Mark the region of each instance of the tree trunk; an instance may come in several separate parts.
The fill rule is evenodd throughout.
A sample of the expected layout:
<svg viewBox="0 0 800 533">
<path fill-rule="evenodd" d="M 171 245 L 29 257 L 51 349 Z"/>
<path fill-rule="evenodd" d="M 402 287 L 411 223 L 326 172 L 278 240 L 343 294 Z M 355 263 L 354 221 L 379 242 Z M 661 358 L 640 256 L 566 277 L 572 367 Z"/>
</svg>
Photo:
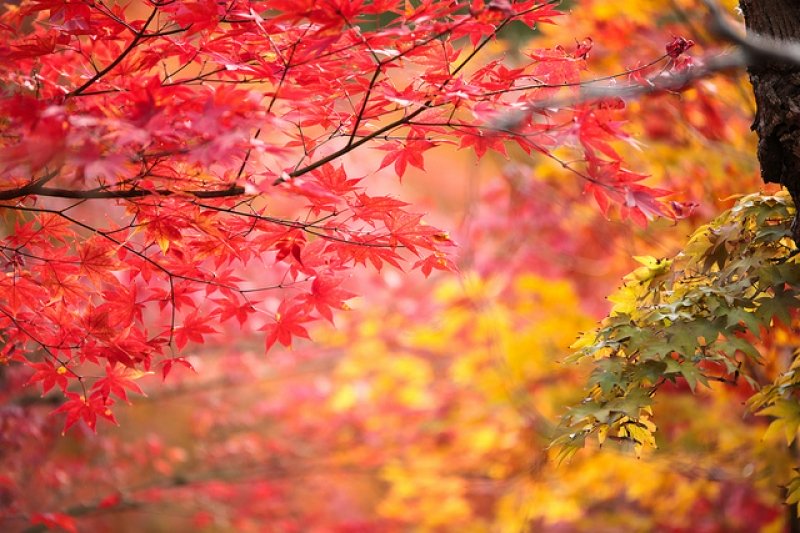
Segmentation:
<svg viewBox="0 0 800 533">
<path fill-rule="evenodd" d="M 800 207 L 800 66 L 765 61 L 760 64 L 751 66 L 748 70 L 754 91 L 757 108 L 756 116 L 752 128 L 759 136 L 758 153 L 762 178 L 765 182 L 779 183 L 786 187 L 792 196 L 796 206 Z M 740 6 L 744 14 L 747 31 L 775 39 L 800 42 L 800 3 L 796 0 L 740 0 Z M 800 226 L 797 217 L 792 227 L 794 240 L 800 244 Z"/>
<path fill-rule="evenodd" d="M 766 182 L 780 183 L 789 190 L 798 211 L 792 226 L 792 237 L 800 247 L 800 66 L 765 61 L 748 68 L 757 106 L 756 115 L 752 128 L 759 136 L 758 153 L 762 178 Z M 800 0 L 740 0 L 740 6 L 744 15 L 747 32 L 779 40 L 800 42 Z M 800 522 L 794 506 L 788 506 L 786 530 L 791 533 L 800 533 Z M 797 442 L 792 449 L 797 457 Z"/>
</svg>

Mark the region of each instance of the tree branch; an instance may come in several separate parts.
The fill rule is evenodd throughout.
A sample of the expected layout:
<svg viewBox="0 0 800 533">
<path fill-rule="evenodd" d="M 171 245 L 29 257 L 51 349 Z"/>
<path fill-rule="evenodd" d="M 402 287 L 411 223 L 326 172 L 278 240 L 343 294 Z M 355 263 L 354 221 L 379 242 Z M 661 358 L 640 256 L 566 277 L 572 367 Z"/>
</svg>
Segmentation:
<svg viewBox="0 0 800 533">
<path fill-rule="evenodd" d="M 517 130 L 533 111 L 556 108 L 563 108 L 593 101 L 614 98 L 630 99 L 656 93 L 677 91 L 682 89 L 694 81 L 720 73 L 739 69 L 769 61 L 791 65 L 800 66 L 800 43 L 773 39 L 754 33 L 744 36 L 725 18 L 719 5 L 713 0 L 703 0 L 711 16 L 711 30 L 722 39 L 738 46 L 732 52 L 705 58 L 682 71 L 665 71 L 639 84 L 596 86 L 593 81 L 582 84 L 580 93 L 572 97 L 554 98 L 528 104 L 521 108 L 502 115 L 488 125 L 498 131 Z"/>
<path fill-rule="evenodd" d="M 711 31 L 721 38 L 733 44 L 737 45 L 744 55 L 746 65 L 754 65 L 768 61 L 800 66 L 800 43 L 770 38 L 752 32 L 745 36 L 724 17 L 722 10 L 715 0 L 703 0 L 711 16 Z"/>
<path fill-rule="evenodd" d="M 123 199 L 138 198 L 150 196 L 167 196 L 183 194 L 205 199 L 241 196 L 245 194 L 245 187 L 235 186 L 220 190 L 170 190 L 166 189 L 150 190 L 140 189 L 118 190 L 80 190 L 41 186 L 42 179 L 29 185 L 20 188 L 0 191 L 0 201 L 7 201 L 32 195 L 74 199 Z"/>
<path fill-rule="evenodd" d="M 98 72 L 82 85 L 67 94 L 66 98 L 79 95 L 117 66 L 123 59 L 129 55 L 138 44 L 145 36 L 146 30 L 155 17 L 158 11 L 158 5 L 153 10 L 140 31 L 135 34 L 133 39 L 126 49 L 121 52 L 113 61 L 102 70 Z"/>
<path fill-rule="evenodd" d="M 605 86 L 587 85 L 582 86 L 579 94 L 571 97 L 553 98 L 531 103 L 502 115 L 488 125 L 493 129 L 499 131 L 517 131 L 532 112 L 550 109 L 562 109 L 585 103 L 612 98 L 630 99 L 657 93 L 679 91 L 694 81 L 705 78 L 718 73 L 745 67 L 748 63 L 749 57 L 739 49 L 730 53 L 718 55 L 707 59 L 700 64 L 685 68 L 683 71 L 665 71 L 639 84 Z"/>
</svg>

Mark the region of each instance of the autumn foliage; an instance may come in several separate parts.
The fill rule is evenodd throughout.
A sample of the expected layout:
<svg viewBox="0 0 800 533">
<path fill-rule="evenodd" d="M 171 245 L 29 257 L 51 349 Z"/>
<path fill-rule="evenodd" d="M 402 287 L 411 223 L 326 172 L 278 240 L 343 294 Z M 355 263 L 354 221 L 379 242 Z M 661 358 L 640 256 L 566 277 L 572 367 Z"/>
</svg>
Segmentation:
<svg viewBox="0 0 800 533">
<path fill-rule="evenodd" d="M 609 310 L 604 299 L 639 255 L 644 263 L 622 305 L 631 313 L 673 264 L 655 259 L 673 255 L 692 230 L 732 203 L 722 198 L 757 187 L 747 87 L 737 74 L 708 79 L 701 68 L 719 49 L 692 1 L 676 2 L 674 16 L 656 1 L 627 10 L 588 0 L 568 16 L 557 1 L 227 0 L 113 2 L 32 0 L 5 4 L 0 19 L 0 211 L 2 215 L 0 295 L 0 398 L 0 509 L 8 527 L 116 530 L 127 520 L 137 529 L 180 528 L 275 531 L 527 530 L 613 528 L 724 531 L 752 526 L 781 528 L 781 492 L 793 460 L 784 446 L 760 440 L 765 424 L 739 411 L 741 402 L 781 371 L 773 357 L 742 384 L 729 377 L 738 371 L 735 353 L 698 368 L 665 352 L 653 381 L 664 387 L 663 450 L 655 455 L 648 396 L 602 425 L 593 411 L 575 428 L 556 426 L 566 407 L 582 399 L 587 369 L 563 363 L 576 336 Z M 617 447 L 574 456 L 572 465 L 556 467 L 551 440 L 562 444 L 610 428 Z M 731 302 L 729 342 L 744 348 L 752 305 Z M 754 326 L 764 354 L 792 344 L 791 327 L 770 335 Z M 628 375 L 614 382 L 589 381 L 612 397 L 639 385 Z M 709 369 L 730 387 L 690 397 Z M 724 268 L 712 255 L 703 269 Z M 761 319 L 767 330 L 779 310 Z"/>
</svg>

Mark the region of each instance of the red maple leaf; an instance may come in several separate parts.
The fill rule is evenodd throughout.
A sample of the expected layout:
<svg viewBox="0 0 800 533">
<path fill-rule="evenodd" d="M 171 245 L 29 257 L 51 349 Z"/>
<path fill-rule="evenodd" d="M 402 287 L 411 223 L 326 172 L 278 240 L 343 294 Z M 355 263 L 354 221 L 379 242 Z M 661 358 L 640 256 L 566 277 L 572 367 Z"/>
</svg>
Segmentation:
<svg viewBox="0 0 800 533">
<path fill-rule="evenodd" d="M 40 381 L 42 382 L 42 396 L 50 391 L 56 384 L 62 391 L 66 391 L 68 381 L 67 377 L 68 369 L 62 365 L 57 366 L 48 361 L 38 363 L 28 363 L 28 366 L 35 369 L 35 373 L 30 377 L 26 385 L 30 385 Z"/>
<path fill-rule="evenodd" d="M 70 392 L 65 392 L 66 401 L 57 409 L 52 413 L 66 413 L 66 417 L 63 432 L 65 432 L 71 427 L 79 421 L 83 421 L 91 430 L 96 431 L 96 424 L 98 416 L 106 419 L 115 424 L 118 424 L 110 408 L 114 401 L 109 398 L 104 397 L 100 391 L 96 391 L 87 399 L 81 394 Z"/>
<path fill-rule="evenodd" d="M 191 371 L 196 373 L 196 371 L 189 361 L 182 357 L 176 357 L 165 360 L 160 363 L 162 367 L 162 379 L 165 380 L 171 371 L 172 367 L 176 364 L 183 366 Z"/>
<path fill-rule="evenodd" d="M 327 320 L 332 323 L 333 321 L 332 309 L 346 309 L 345 301 L 355 296 L 355 294 L 340 288 L 343 280 L 341 277 L 332 275 L 320 275 L 315 278 L 312 284 L 310 293 L 303 295 L 300 299 L 306 302 L 310 309 L 315 309 L 323 317 Z"/>
<path fill-rule="evenodd" d="M 384 168 L 393 163 L 396 175 L 401 179 L 404 174 L 408 165 L 424 170 L 424 164 L 423 153 L 428 150 L 436 146 L 435 143 L 425 140 L 412 140 L 403 142 L 396 141 L 385 144 L 378 148 L 389 152 L 383 159 L 379 168 Z"/>
<path fill-rule="evenodd" d="M 201 344 L 205 342 L 204 335 L 219 333 L 216 329 L 209 325 L 209 317 L 196 310 L 183 319 L 183 324 L 174 328 L 174 338 L 176 345 L 179 350 L 183 348 L 190 341 Z"/>
<path fill-rule="evenodd" d="M 131 370 L 121 366 L 114 366 L 108 365 L 106 368 L 106 373 L 105 377 L 99 379 L 93 384 L 92 389 L 100 392 L 104 398 L 108 398 L 112 394 L 116 396 L 123 401 L 128 402 L 126 389 L 141 395 L 145 395 L 142 389 L 133 380 Z"/>
<path fill-rule="evenodd" d="M 289 300 L 284 299 L 279 306 L 273 321 L 259 328 L 259 331 L 263 331 L 267 332 L 266 339 L 266 349 L 268 350 L 277 342 L 287 347 L 291 346 L 293 337 L 310 338 L 307 329 L 302 325 L 315 320 L 308 312 L 308 307 L 302 303 L 295 303 Z"/>
</svg>

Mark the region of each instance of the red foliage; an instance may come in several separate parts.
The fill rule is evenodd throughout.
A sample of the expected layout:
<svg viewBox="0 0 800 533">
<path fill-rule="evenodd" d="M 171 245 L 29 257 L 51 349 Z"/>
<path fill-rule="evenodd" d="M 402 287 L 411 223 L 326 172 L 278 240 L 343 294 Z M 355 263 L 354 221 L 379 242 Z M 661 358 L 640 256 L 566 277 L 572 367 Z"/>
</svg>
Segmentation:
<svg viewBox="0 0 800 533">
<path fill-rule="evenodd" d="M 265 321 L 266 348 L 309 336 L 305 325 L 322 318 L 329 321 L 353 293 L 342 287 L 354 265 L 402 267 L 408 258 L 423 273 L 455 267 L 445 251 L 453 242 L 396 198 L 367 194 L 363 177 L 352 177 L 347 156 L 364 145 L 388 152 L 376 169 L 391 166 L 400 178 L 409 166 L 424 169 L 423 154 L 444 142 L 472 148 L 480 158 L 490 149 L 505 155 L 507 140 L 554 158 L 552 150 L 568 146 L 577 156 L 564 165 L 584 180 L 605 213 L 616 203 L 622 217 L 639 222 L 672 212 L 657 199 L 667 193 L 642 185 L 643 175 L 624 169 L 615 144 L 629 140 L 620 123 L 620 106 L 579 100 L 554 112 L 538 105 L 549 98 L 574 96 L 593 41 L 583 40 L 572 55 L 561 48 L 531 52 L 528 62 L 512 69 L 497 60 L 475 69 L 480 52 L 502 28 L 516 20 L 532 27 L 554 20 L 555 2 L 396 2 L 173 2 L 109 6 L 89 2 L 31 1 L 1 14 L 0 76 L 6 89 L 0 101 L 4 116 L 0 146 L 0 203 L 14 229 L 1 243 L 6 272 L 0 283 L 0 323 L 6 342 L 17 347 L 15 360 L 32 367 L 44 393 L 54 387 L 84 395 L 101 384 L 107 401 L 118 366 L 145 371 L 160 363 L 165 376 L 191 343 L 202 344 L 232 317 L 244 329 L 250 321 Z M 70 398 L 67 425 L 106 409 Z M 664 59 L 685 51 L 692 42 L 676 39 Z M 527 116 L 509 128 L 495 125 L 520 112 Z M 88 365 L 105 370 L 105 377 L 91 378 Z M 377 15 L 390 16 L 390 22 L 375 25 Z"/>
</svg>

